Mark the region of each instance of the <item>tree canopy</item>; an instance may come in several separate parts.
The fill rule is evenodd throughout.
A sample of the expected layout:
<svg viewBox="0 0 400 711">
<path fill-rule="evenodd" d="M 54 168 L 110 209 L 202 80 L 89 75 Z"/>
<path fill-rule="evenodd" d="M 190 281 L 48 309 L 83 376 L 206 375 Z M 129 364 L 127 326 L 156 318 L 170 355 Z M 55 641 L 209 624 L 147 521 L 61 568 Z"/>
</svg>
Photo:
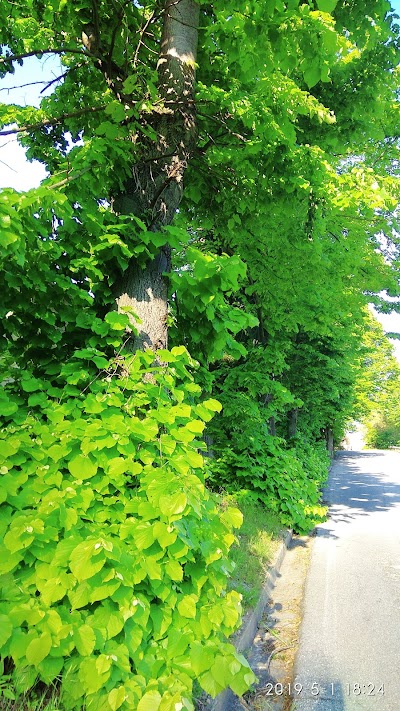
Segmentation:
<svg viewBox="0 0 400 711">
<path fill-rule="evenodd" d="M 307 0 L 225 1 L 22 0 L 17 4 L 5 0 L 0 6 L 1 77 L 32 57 L 59 56 L 62 69 L 40 107 L 0 104 L 1 136 L 17 134 L 29 157 L 43 162 L 49 174 L 39 187 L 23 193 L 10 189 L 0 190 L 3 390 L 0 397 L 2 494 L 0 568 L 5 580 L 0 649 L 19 691 L 27 690 L 38 680 L 59 683 L 65 709 L 192 709 L 193 680 L 212 696 L 228 686 L 241 695 L 253 681 L 253 673 L 227 640 L 240 621 L 240 595 L 226 589 L 230 566 L 228 554 L 242 516 L 235 508 L 224 508 L 212 490 L 245 491 L 279 513 L 283 523 L 305 532 L 323 515 L 319 490 L 327 471 L 326 442 L 339 441 L 347 421 L 356 411 L 354 390 L 369 324 L 366 303 L 387 310 L 384 295 L 399 296 L 398 171 L 400 27 L 388 1 Z"/>
</svg>

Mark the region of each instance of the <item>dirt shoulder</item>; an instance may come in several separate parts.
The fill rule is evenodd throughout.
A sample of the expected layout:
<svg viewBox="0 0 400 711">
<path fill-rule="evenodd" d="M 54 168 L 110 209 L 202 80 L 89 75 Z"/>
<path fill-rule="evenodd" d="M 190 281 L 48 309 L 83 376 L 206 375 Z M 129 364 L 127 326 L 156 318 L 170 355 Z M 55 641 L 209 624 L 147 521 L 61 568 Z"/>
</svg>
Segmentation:
<svg viewBox="0 0 400 711">
<path fill-rule="evenodd" d="M 262 618 L 252 647 L 248 655 L 249 663 L 259 679 L 257 689 L 243 699 L 236 699 L 230 711 L 269 711 L 290 711 L 289 685 L 293 683 L 293 668 L 298 646 L 305 583 L 313 541 L 313 537 L 294 536 L 290 543 Z"/>
</svg>

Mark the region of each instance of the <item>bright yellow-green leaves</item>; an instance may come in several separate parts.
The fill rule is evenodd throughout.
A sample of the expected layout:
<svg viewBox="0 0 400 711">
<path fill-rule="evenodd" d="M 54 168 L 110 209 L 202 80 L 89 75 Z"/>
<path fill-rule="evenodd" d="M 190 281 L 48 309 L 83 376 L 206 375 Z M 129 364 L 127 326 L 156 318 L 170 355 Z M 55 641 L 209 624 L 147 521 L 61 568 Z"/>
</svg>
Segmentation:
<svg viewBox="0 0 400 711">
<path fill-rule="evenodd" d="M 2 536 L 0 568 L 6 582 L 1 607 L 1 654 L 13 658 L 17 675 L 21 666 L 35 673 L 25 684 L 28 689 L 37 675 L 47 682 L 64 675 L 61 692 L 66 704 L 75 709 L 84 704 L 110 709 L 154 708 L 173 709 L 177 703 L 190 710 L 191 685 L 201 664 L 200 684 L 212 693 L 231 682 L 244 691 L 254 678 L 245 661 L 220 639 L 234 630 L 240 619 L 240 598 L 235 592 L 225 594 L 228 551 L 234 539 L 231 530 L 241 524 L 241 516 L 234 508 L 221 513 L 204 486 L 202 450 L 203 412 L 208 420 L 221 406 L 212 398 L 198 402 L 199 394 L 187 367 L 193 364 L 184 348 L 174 348 L 168 354 L 169 366 L 154 365 L 152 354 L 137 354 L 125 360 L 124 377 L 95 378 L 82 395 L 36 402 L 34 418 L 28 405 L 19 409 L 19 436 L 6 438 L 8 427 L 1 430 L 0 466 L 9 485 L 3 488 L 6 499 L 0 518 Z M 30 377 L 23 380 L 27 391 L 46 389 L 46 382 Z M 3 424 L 13 427 L 10 407 Z M 193 667 L 188 663 L 192 648 L 197 662 Z"/>
</svg>

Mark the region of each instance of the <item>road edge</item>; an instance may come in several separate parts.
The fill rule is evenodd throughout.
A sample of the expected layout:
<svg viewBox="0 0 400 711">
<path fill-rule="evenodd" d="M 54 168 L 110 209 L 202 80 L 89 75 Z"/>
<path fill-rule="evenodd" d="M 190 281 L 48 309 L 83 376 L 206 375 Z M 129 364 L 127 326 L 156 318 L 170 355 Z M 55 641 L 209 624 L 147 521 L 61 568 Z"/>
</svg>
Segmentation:
<svg viewBox="0 0 400 711">
<path fill-rule="evenodd" d="M 293 532 L 288 530 L 283 539 L 268 570 L 257 604 L 242 628 L 239 632 L 234 643 L 236 649 L 239 653 L 243 653 L 247 649 L 251 648 L 262 616 L 269 599 L 289 544 L 292 539 Z M 230 711 L 232 703 L 236 696 L 229 687 L 221 692 L 213 701 L 211 705 L 210 711 Z"/>
</svg>

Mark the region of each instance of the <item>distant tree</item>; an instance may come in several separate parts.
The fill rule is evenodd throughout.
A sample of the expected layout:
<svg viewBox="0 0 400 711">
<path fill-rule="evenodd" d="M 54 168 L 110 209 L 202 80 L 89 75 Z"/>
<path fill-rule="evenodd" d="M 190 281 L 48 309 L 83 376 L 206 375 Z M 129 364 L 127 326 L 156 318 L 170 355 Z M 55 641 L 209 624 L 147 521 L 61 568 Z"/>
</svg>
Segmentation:
<svg viewBox="0 0 400 711">
<path fill-rule="evenodd" d="M 394 355 L 394 349 L 384 332 L 382 326 L 374 318 L 370 316 L 367 330 L 364 335 L 362 356 L 360 360 L 356 391 L 357 416 L 366 426 L 366 445 L 378 448 L 385 448 L 400 444 L 400 366 Z"/>
</svg>

